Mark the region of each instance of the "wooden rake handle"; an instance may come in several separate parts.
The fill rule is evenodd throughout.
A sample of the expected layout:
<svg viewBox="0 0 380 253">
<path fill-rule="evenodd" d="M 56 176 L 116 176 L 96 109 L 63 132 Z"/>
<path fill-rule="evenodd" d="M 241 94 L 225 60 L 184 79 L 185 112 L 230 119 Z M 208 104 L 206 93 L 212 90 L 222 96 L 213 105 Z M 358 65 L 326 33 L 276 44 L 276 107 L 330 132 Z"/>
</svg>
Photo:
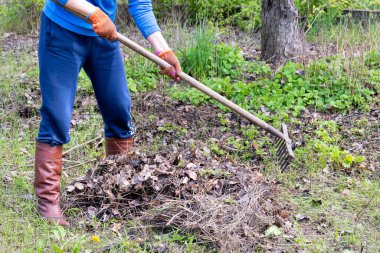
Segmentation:
<svg viewBox="0 0 380 253">
<path fill-rule="evenodd" d="M 249 112 L 240 107 L 234 103 L 208 87 L 185 73 L 182 72 L 178 74 L 180 78 L 188 83 L 205 94 L 214 99 L 223 105 L 227 107 L 236 113 L 250 121 L 252 123 L 263 129 L 273 135 L 281 139 L 287 140 L 284 134 L 264 121 L 258 118 Z M 157 56 L 131 40 L 119 33 L 118 34 L 118 41 L 144 57 L 155 63 L 161 67 L 165 68 L 171 66 L 171 65 Z"/>
</svg>

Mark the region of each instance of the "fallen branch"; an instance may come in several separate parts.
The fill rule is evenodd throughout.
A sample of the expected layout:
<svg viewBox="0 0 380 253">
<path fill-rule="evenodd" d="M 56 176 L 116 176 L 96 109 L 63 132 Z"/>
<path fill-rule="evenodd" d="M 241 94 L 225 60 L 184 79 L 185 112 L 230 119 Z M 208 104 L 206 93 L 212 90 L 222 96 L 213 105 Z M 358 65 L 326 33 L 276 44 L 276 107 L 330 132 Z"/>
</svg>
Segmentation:
<svg viewBox="0 0 380 253">
<path fill-rule="evenodd" d="M 97 137 L 88 141 L 73 147 L 66 151 L 62 154 L 63 156 L 76 149 L 82 147 L 91 143 L 100 139 L 103 140 L 102 136 L 97 136 Z"/>
<path fill-rule="evenodd" d="M 73 165 L 69 167 L 65 168 L 66 171 L 74 168 L 79 167 L 85 164 L 92 162 L 97 161 L 97 159 L 92 159 L 87 161 L 74 165 Z"/>
</svg>

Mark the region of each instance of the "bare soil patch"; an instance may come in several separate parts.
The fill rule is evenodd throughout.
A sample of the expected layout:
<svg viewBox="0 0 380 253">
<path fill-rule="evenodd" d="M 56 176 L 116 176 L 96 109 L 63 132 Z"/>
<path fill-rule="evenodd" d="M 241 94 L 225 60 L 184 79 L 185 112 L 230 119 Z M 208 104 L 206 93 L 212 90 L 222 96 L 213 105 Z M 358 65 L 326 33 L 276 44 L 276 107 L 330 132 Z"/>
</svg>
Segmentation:
<svg viewBox="0 0 380 253">
<path fill-rule="evenodd" d="M 2 52 L 17 52 L 24 51 L 22 52 L 29 51 L 37 51 L 38 40 L 38 36 L 34 35 L 28 35 L 30 36 L 23 35 L 19 35 L 15 33 L 4 33 L 0 39 L 0 44 L 2 47 Z"/>
</svg>

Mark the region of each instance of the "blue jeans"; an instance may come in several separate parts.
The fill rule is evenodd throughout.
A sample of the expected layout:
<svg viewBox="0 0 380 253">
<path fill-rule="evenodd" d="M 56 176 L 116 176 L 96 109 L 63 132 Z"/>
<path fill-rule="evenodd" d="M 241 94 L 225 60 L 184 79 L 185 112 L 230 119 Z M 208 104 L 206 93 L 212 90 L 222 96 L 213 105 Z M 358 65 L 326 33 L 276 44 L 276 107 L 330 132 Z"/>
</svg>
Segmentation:
<svg viewBox="0 0 380 253">
<path fill-rule="evenodd" d="M 118 138 L 122 139 L 131 137 L 135 132 L 131 116 L 131 99 L 127 85 L 125 72 L 118 42 L 111 42 L 100 37 L 91 37 L 74 33 L 59 26 L 42 14 L 38 51 L 40 74 L 40 85 L 42 97 L 42 105 L 40 110 L 41 120 L 37 141 L 47 143 L 53 146 L 61 145 L 70 142 L 69 130 L 77 88 L 78 75 L 82 67 L 90 78 L 103 119 L 106 137 Z"/>
</svg>

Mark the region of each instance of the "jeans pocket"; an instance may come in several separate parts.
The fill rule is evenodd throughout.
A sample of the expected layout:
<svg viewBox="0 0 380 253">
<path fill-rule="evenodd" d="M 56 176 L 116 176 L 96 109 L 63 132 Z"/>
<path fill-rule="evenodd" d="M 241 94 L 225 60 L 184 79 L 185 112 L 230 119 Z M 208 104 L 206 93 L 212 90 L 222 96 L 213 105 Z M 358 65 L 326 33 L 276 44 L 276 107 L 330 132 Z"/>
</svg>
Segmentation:
<svg viewBox="0 0 380 253">
<path fill-rule="evenodd" d="M 48 46 L 50 43 L 52 39 L 53 35 L 53 23 L 50 19 L 45 16 L 44 19 L 45 19 L 44 26 L 45 45 Z"/>
</svg>

